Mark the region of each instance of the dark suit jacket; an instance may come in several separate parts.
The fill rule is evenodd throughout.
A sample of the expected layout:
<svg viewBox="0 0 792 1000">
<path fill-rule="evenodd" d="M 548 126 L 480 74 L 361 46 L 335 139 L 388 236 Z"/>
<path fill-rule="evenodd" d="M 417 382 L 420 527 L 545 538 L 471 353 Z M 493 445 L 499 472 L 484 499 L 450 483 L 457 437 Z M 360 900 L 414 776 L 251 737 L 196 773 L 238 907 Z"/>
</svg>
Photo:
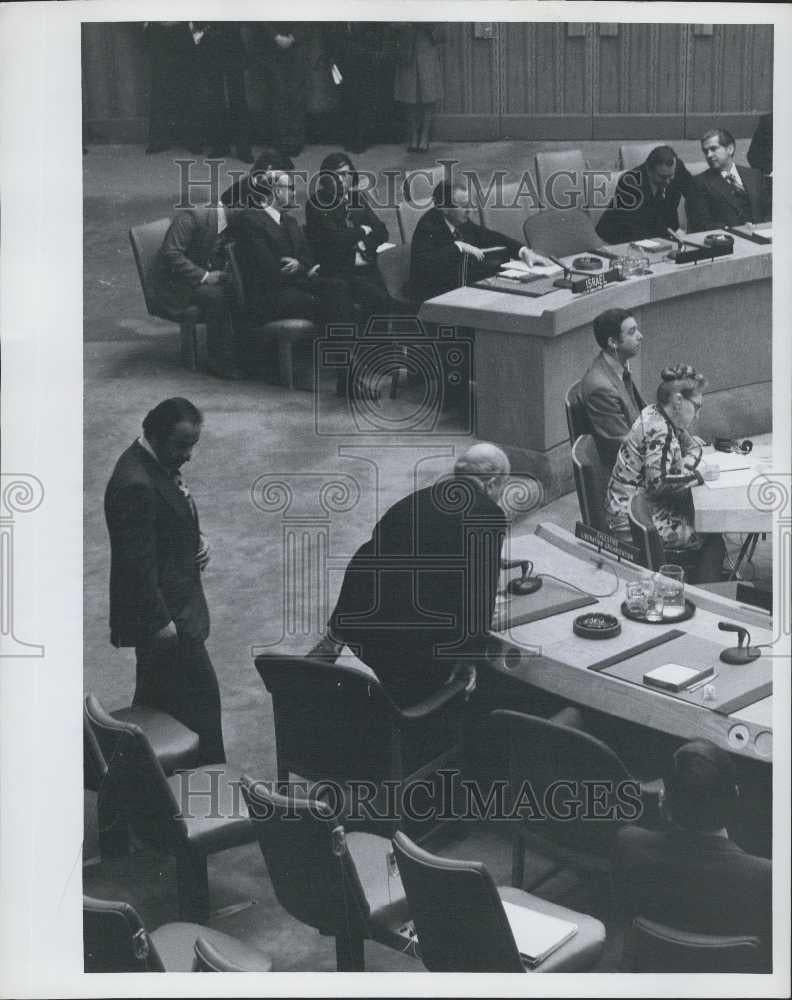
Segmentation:
<svg viewBox="0 0 792 1000">
<path fill-rule="evenodd" d="M 772 865 L 770 860 L 749 855 L 731 840 L 679 830 L 654 831 L 635 826 L 624 828 L 617 836 L 614 853 L 614 886 L 628 918 L 640 915 L 680 930 L 721 935 L 755 935 L 761 940 L 769 962 L 772 951 Z"/>
<path fill-rule="evenodd" d="M 199 285 L 207 270 L 223 268 L 222 241 L 218 244 L 218 214 L 215 208 L 181 210 L 173 220 L 157 256 L 154 267 L 153 280 L 157 298 L 166 309 L 176 315 L 189 306 L 193 290 Z M 230 235 L 231 216 L 227 213 L 228 228 L 224 231 L 223 236 Z"/>
<path fill-rule="evenodd" d="M 609 468 L 613 467 L 622 440 L 638 417 L 645 404 L 633 381 L 634 396 L 630 394 L 618 375 L 600 352 L 582 379 L 579 393 L 594 430 L 595 438 L 602 462 Z"/>
<path fill-rule="evenodd" d="M 693 178 L 687 208 L 689 232 L 698 232 L 752 222 L 757 223 L 767 221 L 771 218 L 771 207 L 766 179 L 757 171 L 748 167 L 738 166 L 737 170 L 743 183 L 749 204 L 747 210 L 742 209 L 739 193 L 723 179 L 719 171 L 709 169 Z"/>
<path fill-rule="evenodd" d="M 358 242 L 362 240 L 366 248 L 363 256 L 370 263 L 376 262 L 376 248 L 388 239 L 388 230 L 374 212 L 365 193 L 351 192 L 350 203 L 332 198 L 332 190 L 327 190 L 326 195 L 310 199 L 306 206 L 306 233 L 313 246 L 323 277 L 337 276 L 353 270 L 355 266 L 355 254 Z M 373 231 L 365 236 L 361 228 L 365 224 Z"/>
<path fill-rule="evenodd" d="M 194 508 L 169 475 L 139 443 L 134 442 L 119 458 L 105 492 L 105 514 L 111 541 L 110 607 L 111 642 L 117 646 L 142 645 L 171 620 L 175 622 L 180 635 L 196 639 L 205 639 L 209 632 L 209 617 L 195 556 L 200 546 L 200 530 Z"/>
<path fill-rule="evenodd" d="M 360 658 L 373 668 L 396 701 L 406 705 L 427 696 L 426 685 L 439 687 L 449 675 L 456 649 L 478 649 L 491 624 L 498 582 L 500 553 L 507 525 L 503 510 L 470 482 L 451 477 L 405 497 L 390 508 L 376 524 L 371 539 L 359 548 L 348 565 L 331 624 L 332 635 L 358 649 Z M 419 696 L 409 696 L 422 687 Z"/>
<path fill-rule="evenodd" d="M 433 207 L 422 216 L 416 227 L 411 246 L 411 261 L 410 284 L 412 296 L 422 301 L 465 284 L 470 284 L 497 271 L 498 267 L 486 262 L 479 263 L 469 256 L 462 254 L 455 245 L 455 239 L 439 209 Z M 480 226 L 470 220 L 458 227 L 458 239 L 478 247 L 506 246 L 511 256 L 515 256 L 519 251 L 521 244 L 507 236 Z"/>
<path fill-rule="evenodd" d="M 678 209 L 681 198 L 686 192 L 692 179 L 683 163 L 678 159 L 676 172 L 663 197 L 657 197 L 653 192 L 646 163 L 625 172 L 618 181 L 611 203 L 597 223 L 596 230 L 605 243 L 614 244 L 630 242 L 638 239 L 656 237 L 666 237 L 668 228 L 675 230 L 679 225 Z"/>
<path fill-rule="evenodd" d="M 773 169 L 773 114 L 769 113 L 761 116 L 757 127 L 753 135 L 747 155 L 749 165 L 764 174 L 770 174 Z"/>
<path fill-rule="evenodd" d="M 287 212 L 281 213 L 281 225 L 277 224 L 266 211 L 259 208 L 247 208 L 240 211 L 235 220 L 234 230 L 245 280 L 247 310 L 252 313 L 265 314 L 273 313 L 277 308 L 278 298 L 282 290 L 290 286 L 302 287 L 307 280 L 306 274 L 316 263 L 309 245 L 297 221 Z M 285 256 L 297 258 L 303 267 L 295 275 L 282 275 L 281 258 Z"/>
</svg>

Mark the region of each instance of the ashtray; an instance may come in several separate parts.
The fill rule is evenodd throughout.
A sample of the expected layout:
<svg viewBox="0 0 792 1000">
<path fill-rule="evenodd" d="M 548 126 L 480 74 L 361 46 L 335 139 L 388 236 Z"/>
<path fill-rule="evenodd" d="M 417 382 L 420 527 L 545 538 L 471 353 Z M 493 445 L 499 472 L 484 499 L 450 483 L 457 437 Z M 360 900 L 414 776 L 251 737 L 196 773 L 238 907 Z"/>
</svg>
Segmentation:
<svg viewBox="0 0 792 1000">
<path fill-rule="evenodd" d="M 621 631 L 621 625 L 615 616 L 609 614 L 590 612 L 579 616 L 573 621 L 573 632 L 580 637 L 591 639 L 607 639 L 619 635 Z"/>
<path fill-rule="evenodd" d="M 601 259 L 590 255 L 585 255 L 577 257 L 573 261 L 573 266 L 576 270 L 583 271 L 594 271 L 601 270 L 603 266 Z"/>
</svg>

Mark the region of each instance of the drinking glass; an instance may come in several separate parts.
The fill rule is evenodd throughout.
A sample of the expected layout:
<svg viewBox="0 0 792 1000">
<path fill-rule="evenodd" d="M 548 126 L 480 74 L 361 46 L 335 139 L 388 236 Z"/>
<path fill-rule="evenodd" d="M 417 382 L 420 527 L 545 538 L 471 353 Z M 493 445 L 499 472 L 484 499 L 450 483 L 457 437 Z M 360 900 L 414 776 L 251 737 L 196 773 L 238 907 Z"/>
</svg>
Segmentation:
<svg viewBox="0 0 792 1000">
<path fill-rule="evenodd" d="M 649 589 L 644 581 L 633 581 L 626 584 L 626 603 L 629 611 L 633 614 L 642 617 L 646 616 L 648 593 Z"/>
<path fill-rule="evenodd" d="M 656 581 L 657 588 L 662 595 L 664 603 L 663 612 L 663 617 L 671 619 L 681 617 L 685 612 L 684 568 L 675 564 L 666 564 L 661 566 Z"/>
<path fill-rule="evenodd" d="M 657 590 L 653 590 L 653 592 L 647 596 L 647 606 L 645 618 L 649 622 L 659 622 L 663 620 L 664 604 L 664 599 L 662 594 Z"/>
</svg>

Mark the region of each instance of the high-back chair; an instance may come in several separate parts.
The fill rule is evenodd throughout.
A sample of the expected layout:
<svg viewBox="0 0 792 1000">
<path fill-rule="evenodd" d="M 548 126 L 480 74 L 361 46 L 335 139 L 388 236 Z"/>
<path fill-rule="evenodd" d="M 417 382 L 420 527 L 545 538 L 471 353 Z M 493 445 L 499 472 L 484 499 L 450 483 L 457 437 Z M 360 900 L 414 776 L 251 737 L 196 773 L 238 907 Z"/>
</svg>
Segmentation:
<svg viewBox="0 0 792 1000">
<path fill-rule="evenodd" d="M 565 809 L 563 795 L 557 798 L 557 809 L 570 815 L 557 818 L 544 813 L 538 817 L 529 815 L 520 823 L 515 823 L 512 864 L 512 884 L 518 888 L 523 883 L 525 850 L 528 845 L 562 864 L 590 871 L 607 872 L 611 871 L 611 854 L 616 833 L 628 822 L 628 817 L 621 815 L 618 796 L 620 787 L 635 780 L 625 765 L 613 750 L 595 736 L 556 719 L 546 719 L 508 710 L 496 710 L 490 717 L 492 725 L 507 729 L 509 750 L 509 783 L 513 797 L 529 783 L 536 801 L 544 803 L 546 790 L 559 781 L 572 781 L 580 791 L 588 781 L 600 783 L 608 802 L 602 802 L 601 814 L 613 817 L 599 819 L 595 822 L 574 804 L 582 793 L 570 794 L 569 807 Z M 646 797 L 648 807 L 659 790 L 658 782 L 637 784 L 638 793 Z"/>
<path fill-rule="evenodd" d="M 609 472 L 603 464 L 593 436 L 585 433 L 577 438 L 572 447 L 573 474 L 580 508 L 581 520 L 585 525 L 607 532 L 608 527 L 605 509 L 605 497 L 609 479 Z"/>
<path fill-rule="evenodd" d="M 581 380 L 577 380 L 567 390 L 564 398 L 565 412 L 569 434 L 570 445 L 574 445 L 575 441 L 582 435 L 593 433 L 593 429 L 585 407 L 580 394 Z"/>
<path fill-rule="evenodd" d="M 178 323 L 180 330 L 180 346 L 182 365 L 191 370 L 196 370 L 198 366 L 198 339 L 197 328 L 203 321 L 200 309 L 196 306 L 190 306 L 178 313 L 166 309 L 157 299 L 154 284 L 154 272 L 157 256 L 171 223 L 170 218 L 162 218 L 152 222 L 134 226 L 129 229 L 129 237 L 147 310 L 150 315 Z"/>
<path fill-rule="evenodd" d="M 543 202 L 535 199 L 529 187 L 521 182 L 505 182 L 500 188 L 494 187 L 486 199 L 479 207 L 480 224 L 487 228 L 501 233 L 521 243 L 524 241 L 524 224 L 527 217 L 538 212 Z"/>
<path fill-rule="evenodd" d="M 84 788 L 97 793 L 98 838 L 101 857 L 106 858 L 125 854 L 128 849 L 128 828 L 113 799 L 112 789 L 105 784 L 108 767 L 105 755 L 84 710 L 83 717 L 83 758 Z M 199 760 L 199 736 L 168 714 L 147 706 L 131 706 L 109 713 L 115 720 L 137 724 L 143 729 L 166 776 L 170 776 L 174 771 L 195 766 Z M 114 750 L 109 744 L 107 748 L 111 760 Z"/>
<path fill-rule="evenodd" d="M 220 851 L 252 842 L 255 834 L 230 772 L 219 765 L 197 767 L 167 778 L 143 729 L 134 723 L 117 720 L 105 711 L 94 695 L 85 698 L 85 714 L 109 767 L 105 780 L 115 805 L 141 840 L 171 853 L 176 859 L 181 918 L 205 922 L 209 913 L 207 857 Z"/>
<path fill-rule="evenodd" d="M 232 242 L 226 245 L 226 253 L 237 310 L 237 323 L 245 323 L 245 333 L 252 356 L 251 360 L 255 361 L 263 343 L 275 341 L 277 345 L 278 368 L 280 384 L 290 389 L 295 388 L 295 349 L 299 343 L 313 340 L 320 335 L 319 328 L 311 320 L 298 318 L 276 319 L 262 323 L 245 322 L 243 318 L 246 306 L 246 300 L 243 276 L 238 251 Z M 304 387 L 313 389 L 312 377 Z"/>
<path fill-rule="evenodd" d="M 531 972 L 522 960 L 503 903 L 577 923 L 577 933 L 535 969 L 541 972 L 569 972 L 590 970 L 597 962 L 604 946 L 605 930 L 600 921 L 515 889 L 497 887 L 486 867 L 481 862 L 450 859 L 431 854 L 414 843 L 401 830 L 395 834 L 393 846 L 417 937 L 417 946 L 426 968 L 433 972 Z"/>
<path fill-rule="evenodd" d="M 399 932 L 409 918 L 402 883 L 390 862 L 391 846 L 388 838 L 368 833 L 345 833 L 342 817 L 336 815 L 330 805 L 316 798 L 308 799 L 289 790 L 285 795 L 273 790 L 270 782 L 257 781 L 247 775 L 242 776 L 242 790 L 276 897 L 285 910 L 298 920 L 335 939 L 338 971 L 364 971 L 364 940 L 370 938 L 400 951 L 409 949 L 409 938 Z"/>
<path fill-rule="evenodd" d="M 426 777 L 456 758 L 461 751 L 461 730 L 467 695 L 463 678 L 446 684 L 426 701 L 402 710 L 392 701 L 374 674 L 351 665 L 277 654 L 263 654 L 255 658 L 255 666 L 272 698 L 275 733 L 278 782 L 285 783 L 293 773 L 313 781 L 330 780 L 342 784 L 355 780 L 367 780 L 381 785 L 384 781 L 411 781 Z"/>
<path fill-rule="evenodd" d="M 220 971 L 207 968 L 197 959 L 199 943 L 202 955 L 211 955 L 215 964 L 223 966 L 223 971 L 271 972 L 271 961 L 266 955 L 226 934 L 195 923 L 176 922 L 163 925 L 149 933 L 137 911 L 128 902 L 107 900 L 83 896 L 83 925 L 84 969 L 85 973 Z"/>
<path fill-rule="evenodd" d="M 762 957 L 761 942 L 754 936 L 730 936 L 701 934 L 675 929 L 640 916 L 635 918 L 627 933 L 621 971 L 644 973 L 757 973 L 768 971 Z"/>
<path fill-rule="evenodd" d="M 673 563 L 685 568 L 686 578 L 690 578 L 691 571 L 695 571 L 700 550 L 695 547 L 671 548 L 664 547 L 662 539 L 654 523 L 645 493 L 639 490 L 633 496 L 628 507 L 628 514 L 633 544 L 638 548 L 642 564 L 650 570 L 657 571 L 662 564 Z"/>
<path fill-rule="evenodd" d="M 586 188 L 584 173 L 589 167 L 581 149 L 561 149 L 537 152 L 534 161 L 536 182 L 542 204 L 553 203 L 550 198 L 551 192 L 554 199 L 575 198 L 575 192 L 579 192 L 575 206 L 582 210 L 586 208 L 585 200 Z M 553 175 L 561 173 L 564 174 L 553 181 Z"/>
<path fill-rule="evenodd" d="M 547 208 L 526 218 L 523 228 L 525 243 L 538 253 L 557 257 L 563 257 L 592 250 L 601 245 L 602 241 L 598 235 L 590 218 L 585 212 L 577 208 L 563 209 Z"/>
<path fill-rule="evenodd" d="M 624 171 L 633 169 L 643 164 L 652 150 L 659 146 L 669 144 L 664 140 L 657 140 L 653 142 L 629 143 L 619 145 L 618 164 L 619 168 Z"/>
</svg>

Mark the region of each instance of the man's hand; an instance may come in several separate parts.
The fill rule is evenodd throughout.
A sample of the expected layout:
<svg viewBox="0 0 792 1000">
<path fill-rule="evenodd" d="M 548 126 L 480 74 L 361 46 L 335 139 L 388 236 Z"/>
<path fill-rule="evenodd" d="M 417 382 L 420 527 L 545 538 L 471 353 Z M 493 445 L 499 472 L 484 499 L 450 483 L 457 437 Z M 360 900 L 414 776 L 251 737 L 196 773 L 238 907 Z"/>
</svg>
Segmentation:
<svg viewBox="0 0 792 1000">
<path fill-rule="evenodd" d="M 280 33 L 275 35 L 274 41 L 279 48 L 284 49 L 290 48 L 294 42 L 294 38 L 292 34 L 286 35 Z"/>
<path fill-rule="evenodd" d="M 318 276 L 320 269 L 320 265 L 316 264 L 308 271 L 307 276 L 310 278 L 314 278 Z"/>
<path fill-rule="evenodd" d="M 370 226 L 363 224 L 360 227 L 365 237 L 371 234 L 373 230 Z"/>
<path fill-rule="evenodd" d="M 218 270 L 208 271 L 202 283 L 206 285 L 216 285 L 224 283 L 226 279 L 225 272 Z"/>
<path fill-rule="evenodd" d="M 207 566 L 210 560 L 210 546 L 206 538 L 201 534 L 201 545 L 195 556 L 195 562 L 201 572 L 203 572 Z"/>
<path fill-rule="evenodd" d="M 178 642 L 178 633 L 174 622 L 171 621 L 152 636 L 152 645 L 160 649 L 167 649 L 175 646 Z"/>
<path fill-rule="evenodd" d="M 703 462 L 698 466 L 698 471 L 704 481 L 714 481 L 720 478 L 720 466 Z"/>
<path fill-rule="evenodd" d="M 283 257 L 280 259 L 281 265 L 281 274 L 293 274 L 299 271 L 301 267 L 300 261 L 292 257 Z"/>
<path fill-rule="evenodd" d="M 483 250 L 475 246 L 464 241 L 455 241 L 455 244 L 461 253 L 474 257 L 477 261 L 483 261 L 485 256 Z"/>
<path fill-rule="evenodd" d="M 529 266 L 547 266 L 551 263 L 546 258 L 534 252 L 528 247 L 521 247 L 519 251 L 519 259 L 521 260 Z"/>
<path fill-rule="evenodd" d="M 472 664 L 464 663 L 460 663 L 455 666 L 447 683 L 452 683 L 461 680 L 465 680 L 465 692 L 468 696 L 475 690 L 477 679 L 476 668 Z"/>
</svg>

